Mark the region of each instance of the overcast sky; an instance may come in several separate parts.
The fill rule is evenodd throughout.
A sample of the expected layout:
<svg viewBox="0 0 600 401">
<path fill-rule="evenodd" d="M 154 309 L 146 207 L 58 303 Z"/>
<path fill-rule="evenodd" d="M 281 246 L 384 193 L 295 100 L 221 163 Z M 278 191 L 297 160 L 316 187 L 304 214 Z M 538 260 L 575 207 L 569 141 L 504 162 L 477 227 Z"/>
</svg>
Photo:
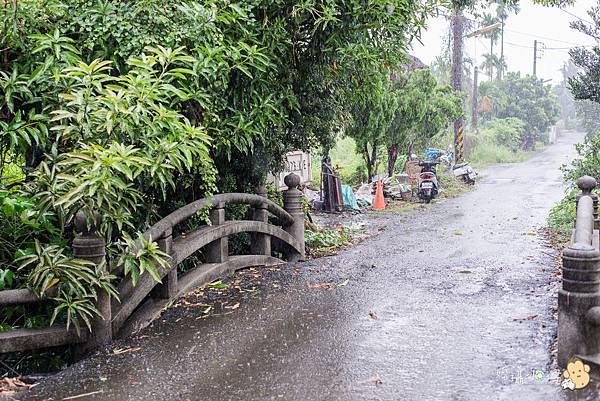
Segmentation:
<svg viewBox="0 0 600 401">
<path fill-rule="evenodd" d="M 600 0 L 577 0 L 574 6 L 566 7 L 562 10 L 557 8 L 535 5 L 529 0 L 522 0 L 520 14 L 509 16 L 505 26 L 505 41 L 504 52 L 509 71 L 520 71 L 524 74 L 531 74 L 533 69 L 533 47 L 535 38 L 547 47 L 538 61 L 537 76 L 546 79 L 551 79 L 555 82 L 562 80 L 561 68 L 564 62 L 569 59 L 568 48 L 574 46 L 595 44 L 593 39 L 570 28 L 570 22 L 576 20 L 576 16 L 586 20 L 591 20 L 586 11 Z M 422 39 L 423 44 L 414 43 L 412 53 L 425 63 L 429 65 L 440 52 L 443 45 L 443 36 L 448 34 L 449 23 L 444 16 L 430 20 L 427 24 L 427 31 L 423 32 Z M 477 66 L 483 62 L 482 54 L 489 53 L 490 41 L 481 37 L 465 39 L 465 50 L 471 58 L 477 58 Z M 499 55 L 500 45 L 496 44 L 493 51 Z M 488 77 L 480 75 L 482 80 Z"/>
</svg>

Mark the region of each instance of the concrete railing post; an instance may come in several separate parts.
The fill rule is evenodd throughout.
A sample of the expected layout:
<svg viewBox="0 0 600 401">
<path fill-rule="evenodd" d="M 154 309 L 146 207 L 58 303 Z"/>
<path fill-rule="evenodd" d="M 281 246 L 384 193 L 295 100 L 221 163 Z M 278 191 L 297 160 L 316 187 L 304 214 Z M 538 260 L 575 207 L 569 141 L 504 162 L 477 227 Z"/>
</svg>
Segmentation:
<svg viewBox="0 0 600 401">
<path fill-rule="evenodd" d="M 301 251 L 299 254 L 295 252 L 286 255 L 289 261 L 293 262 L 305 259 L 304 220 L 304 210 L 302 201 L 303 193 L 297 188 L 300 183 L 300 177 L 293 172 L 285 177 L 284 182 L 288 188 L 283 195 L 284 209 L 293 217 L 294 222 L 286 227 L 283 228 L 297 240 L 301 247 Z"/>
<path fill-rule="evenodd" d="M 253 233 L 252 238 L 252 254 L 271 256 L 271 236 L 267 234 L 257 233 Z M 268 217 L 267 204 L 266 202 L 254 208 L 253 215 L 253 220 L 268 223 Z M 261 196 L 267 199 L 267 191 L 265 187 L 262 186 L 257 189 L 257 195 Z"/>
<path fill-rule="evenodd" d="M 577 197 L 577 211 L 576 226 L 570 246 L 563 251 L 562 286 L 558 293 L 559 312 L 558 335 L 558 363 L 561 367 L 565 367 L 569 359 L 575 356 L 583 357 L 596 355 L 600 353 L 600 289 L 600 254 L 598 236 L 594 221 L 595 201 L 590 195 L 597 182 L 591 177 L 581 177 L 577 183 L 583 193 Z"/>
<path fill-rule="evenodd" d="M 153 295 L 155 298 L 170 299 L 174 298 L 177 293 L 177 268 L 172 268 L 162 280 L 162 283 L 158 284 L 155 288 Z M 164 252 L 171 255 L 173 242 L 172 235 L 172 228 L 163 233 L 163 235 L 157 241 L 159 248 Z"/>
<path fill-rule="evenodd" d="M 594 227 L 596 229 L 600 229 L 600 221 L 598 215 L 598 196 L 592 192 L 597 186 L 597 182 L 595 178 L 590 176 L 583 176 L 578 179 L 576 183 L 578 187 L 581 191 L 581 193 L 576 195 L 575 200 L 576 209 L 578 204 L 579 199 L 583 196 L 589 196 L 593 199 Z"/>
<path fill-rule="evenodd" d="M 216 240 L 207 245 L 207 263 L 222 263 L 227 261 L 228 257 L 228 239 L 225 237 Z M 223 202 L 219 202 L 210 212 L 210 218 L 212 225 L 222 225 L 225 221 L 225 205 Z"/>
<path fill-rule="evenodd" d="M 97 231 L 100 226 L 102 218 L 97 212 L 95 215 L 95 220 L 89 226 L 84 212 L 78 212 L 75 217 L 75 228 L 78 233 L 72 243 L 74 255 L 76 258 L 90 261 L 103 269 L 102 273 L 106 273 L 107 267 L 105 261 L 105 249 L 106 245 L 105 240 L 102 236 L 98 235 Z M 96 307 L 102 316 L 94 316 L 91 321 L 91 332 L 87 342 L 79 352 L 86 352 L 112 341 L 111 308 L 111 304 L 110 295 L 105 291 L 101 289 L 97 289 L 97 296 Z"/>
</svg>

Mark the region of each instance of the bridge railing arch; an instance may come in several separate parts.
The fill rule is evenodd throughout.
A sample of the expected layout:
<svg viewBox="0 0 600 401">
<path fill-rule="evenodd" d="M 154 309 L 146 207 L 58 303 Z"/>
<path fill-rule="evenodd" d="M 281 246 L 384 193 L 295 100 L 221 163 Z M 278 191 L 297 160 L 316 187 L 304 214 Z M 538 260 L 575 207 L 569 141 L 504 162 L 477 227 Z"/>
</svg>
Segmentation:
<svg viewBox="0 0 600 401">
<path fill-rule="evenodd" d="M 305 258 L 303 194 L 298 188 L 301 178 L 291 173 L 284 180 L 288 188 L 283 194 L 283 208 L 269 200 L 265 189 L 260 187 L 256 194 L 238 193 L 219 194 L 195 201 L 173 212 L 156 223 L 142 235 L 148 241 L 155 241 L 162 250 L 170 256 L 167 267 L 157 267 L 162 280 L 159 284 L 148 274 L 142 274 L 135 285 L 130 276 L 117 273 L 121 280 L 117 284 L 120 300 L 110 299 L 109 294 L 99 293 L 96 306 L 103 315 L 93 319 L 91 332 L 79 337 L 59 327 L 35 330 L 16 330 L 6 333 L 0 333 L 0 353 L 76 343 L 80 343 L 83 350 L 89 350 L 110 341 L 113 337 L 126 335 L 138 330 L 158 316 L 170 302 L 196 287 L 214 280 L 224 274 L 246 267 L 284 263 L 282 259 L 273 256 L 274 244 L 285 260 L 295 262 Z M 79 233 L 73 243 L 75 255 L 80 258 L 90 260 L 99 265 L 105 260 L 105 241 L 95 232 L 99 224 L 98 219 L 92 227 L 87 226 L 82 215 L 77 217 L 75 222 Z M 29 290 L 0 291 L 0 305 L 44 302 L 45 298 L 39 298 Z M 184 234 L 174 237 L 174 227 L 199 212 L 208 209 L 211 225 L 204 225 Z M 229 255 L 228 236 L 243 232 L 251 233 L 251 255 Z M 191 269 L 181 276 L 177 275 L 177 265 L 201 248 L 205 250 L 206 262 Z M 251 206 L 251 220 L 225 220 L 225 207 L 232 204 L 245 204 Z M 142 244 L 140 240 L 135 246 L 139 248 Z"/>
</svg>

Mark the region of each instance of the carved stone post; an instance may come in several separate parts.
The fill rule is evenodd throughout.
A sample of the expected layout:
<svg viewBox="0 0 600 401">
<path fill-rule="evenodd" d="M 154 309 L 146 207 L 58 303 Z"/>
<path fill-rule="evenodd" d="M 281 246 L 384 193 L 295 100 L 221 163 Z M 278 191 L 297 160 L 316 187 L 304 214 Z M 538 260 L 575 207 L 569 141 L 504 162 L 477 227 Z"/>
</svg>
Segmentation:
<svg viewBox="0 0 600 401">
<path fill-rule="evenodd" d="M 78 233 L 74 239 L 72 244 L 75 257 L 93 262 L 97 266 L 102 265 L 103 273 L 106 273 L 107 267 L 105 263 L 105 248 L 106 244 L 104 238 L 97 234 L 97 231 L 100 226 L 102 218 L 97 212 L 95 215 L 95 220 L 89 227 L 87 223 L 85 214 L 82 212 L 78 212 L 75 217 L 75 228 Z M 110 295 L 105 291 L 97 288 L 97 298 L 96 307 L 102 316 L 94 316 L 91 321 L 92 332 L 91 332 L 87 342 L 80 351 L 82 353 L 93 349 L 112 341 L 111 306 Z"/>
<path fill-rule="evenodd" d="M 297 188 L 300 183 L 300 177 L 293 172 L 285 177 L 284 182 L 288 188 L 283 195 L 284 209 L 293 216 L 294 222 L 286 227 L 283 228 L 296 239 L 299 244 L 301 249 L 300 253 L 294 252 L 290 252 L 287 256 L 288 260 L 293 262 L 305 259 L 304 221 L 304 211 L 302 201 L 303 193 Z"/>
<path fill-rule="evenodd" d="M 208 263 L 222 263 L 227 261 L 228 257 L 228 239 L 225 237 L 214 241 L 207 245 L 207 252 L 206 254 Z M 225 221 L 225 216 L 224 203 L 220 202 L 210 211 L 210 218 L 212 225 L 222 225 Z"/>
<path fill-rule="evenodd" d="M 152 295 L 157 298 L 168 299 L 174 298 L 177 292 L 177 268 L 172 268 L 162 280 L 163 283 L 157 284 Z M 173 241 L 172 236 L 172 228 L 163 233 L 163 235 L 156 241 L 162 251 L 170 255 L 172 250 L 172 245 Z"/>
<path fill-rule="evenodd" d="M 258 233 L 252 233 L 252 253 L 258 255 L 262 255 L 271 256 L 271 236 L 266 234 Z M 266 202 L 255 207 L 253 214 L 253 220 L 268 223 L 268 215 L 267 206 Z M 257 189 L 257 194 L 262 197 L 267 198 L 267 191 L 265 187 L 262 186 Z"/>
<path fill-rule="evenodd" d="M 600 229 L 600 221 L 598 217 L 598 196 L 592 192 L 597 186 L 597 182 L 595 178 L 590 176 L 582 176 L 576 181 L 577 187 L 581 190 L 581 194 L 576 195 L 575 199 L 576 209 L 579 199 L 583 196 L 588 196 L 592 197 L 593 201 L 594 209 L 594 229 Z"/>
<path fill-rule="evenodd" d="M 593 217 L 595 210 L 595 203 L 591 193 L 596 184 L 592 177 L 581 177 L 577 183 L 582 190 L 582 194 L 577 196 L 577 212 L 576 225 L 570 246 L 563 251 L 562 286 L 558 295 L 559 312 L 558 335 L 558 365 L 564 367 L 572 356 L 580 356 L 589 363 L 595 363 L 584 357 L 598 355 L 600 351 L 600 254 L 598 232 L 595 228 Z"/>
</svg>

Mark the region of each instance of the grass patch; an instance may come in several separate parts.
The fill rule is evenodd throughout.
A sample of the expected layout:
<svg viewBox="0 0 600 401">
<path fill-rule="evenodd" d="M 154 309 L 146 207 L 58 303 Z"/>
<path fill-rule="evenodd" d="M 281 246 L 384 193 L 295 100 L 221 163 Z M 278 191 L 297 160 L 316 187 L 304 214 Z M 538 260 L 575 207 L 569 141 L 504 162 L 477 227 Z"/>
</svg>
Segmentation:
<svg viewBox="0 0 600 401">
<path fill-rule="evenodd" d="M 566 243 L 570 240 L 571 233 L 574 227 L 574 223 L 576 212 L 576 206 L 574 201 L 577 190 L 573 188 L 568 194 L 551 209 L 548 218 L 548 224 L 551 230 L 559 237 L 559 241 Z"/>
<path fill-rule="evenodd" d="M 476 144 L 469 152 L 467 158 L 472 166 L 478 168 L 482 168 L 499 163 L 517 163 L 525 161 L 536 152 L 528 152 L 520 150 L 516 151 L 511 150 L 508 146 L 500 145 L 493 143 L 485 142 Z"/>
</svg>

